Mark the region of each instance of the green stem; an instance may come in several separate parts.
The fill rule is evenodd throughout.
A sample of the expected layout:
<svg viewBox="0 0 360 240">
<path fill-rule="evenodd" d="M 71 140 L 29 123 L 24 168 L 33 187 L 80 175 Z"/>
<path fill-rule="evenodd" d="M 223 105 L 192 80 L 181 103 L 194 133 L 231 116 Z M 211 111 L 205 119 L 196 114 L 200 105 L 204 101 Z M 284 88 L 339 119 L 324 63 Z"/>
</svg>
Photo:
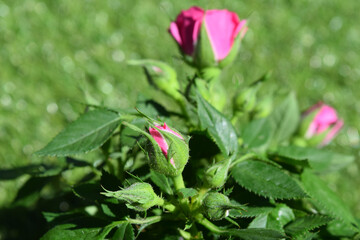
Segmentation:
<svg viewBox="0 0 360 240">
<path fill-rule="evenodd" d="M 215 225 L 207 219 L 201 214 L 198 214 L 195 218 L 198 223 L 202 225 L 208 229 L 212 232 L 218 234 L 223 234 L 227 232 Z"/>
<path fill-rule="evenodd" d="M 179 105 L 184 116 L 186 120 L 189 120 L 190 119 L 187 109 L 186 104 L 184 99 L 177 99 L 176 101 Z"/>
<path fill-rule="evenodd" d="M 162 218 L 161 216 L 152 216 L 154 217 L 150 217 L 143 219 L 136 219 L 126 218 L 127 222 L 131 223 L 132 224 L 140 224 L 138 225 L 149 223 L 153 223 L 160 222 Z"/>
<path fill-rule="evenodd" d="M 157 205 L 163 207 L 165 209 L 166 209 L 171 212 L 175 211 L 176 208 L 175 205 L 174 205 L 170 203 L 165 201 L 164 199 L 160 198 L 159 197 L 159 201 Z"/>
<path fill-rule="evenodd" d="M 257 155 L 253 153 L 248 153 L 244 155 L 243 156 L 236 160 L 231 163 L 230 168 L 234 167 L 235 165 L 241 162 L 254 157 Z"/>
<path fill-rule="evenodd" d="M 185 185 L 183 179 L 182 174 L 180 174 L 174 177 L 173 178 L 174 183 L 176 191 L 177 190 L 179 190 L 185 188 Z"/>
</svg>

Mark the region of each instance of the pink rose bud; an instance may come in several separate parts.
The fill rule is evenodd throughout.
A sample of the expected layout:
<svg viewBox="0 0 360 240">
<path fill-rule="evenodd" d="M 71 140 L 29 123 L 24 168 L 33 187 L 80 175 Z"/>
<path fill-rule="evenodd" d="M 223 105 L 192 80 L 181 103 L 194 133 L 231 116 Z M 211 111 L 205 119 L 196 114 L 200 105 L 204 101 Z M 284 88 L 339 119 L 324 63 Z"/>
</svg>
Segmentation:
<svg viewBox="0 0 360 240">
<path fill-rule="evenodd" d="M 155 123 L 155 127 L 149 127 L 149 132 L 152 138 L 151 140 L 154 140 L 156 144 L 152 141 L 152 146 L 149 152 L 150 165 L 152 169 L 161 173 L 168 176 L 175 176 L 180 174 L 183 170 L 188 160 L 189 156 L 189 148 L 187 143 L 182 135 L 175 131 L 170 128 L 164 123 L 162 126 Z"/>
<path fill-rule="evenodd" d="M 187 10 L 181 12 L 175 21 L 171 23 L 169 31 L 180 47 L 185 56 L 193 58 L 190 62 L 201 68 L 218 66 L 223 67 L 233 61 L 238 51 L 241 39 L 243 38 L 247 30 L 246 24 L 246 20 L 240 20 L 236 13 L 225 10 L 216 10 L 218 9 L 204 11 L 204 10 L 198 7 L 192 7 Z"/>
<path fill-rule="evenodd" d="M 300 130 L 302 134 L 308 142 L 312 145 L 316 145 L 320 147 L 327 145 L 337 134 L 343 125 L 343 120 L 339 119 L 335 110 L 331 107 L 320 102 L 307 110 L 303 115 L 303 120 L 302 125 Z"/>
</svg>

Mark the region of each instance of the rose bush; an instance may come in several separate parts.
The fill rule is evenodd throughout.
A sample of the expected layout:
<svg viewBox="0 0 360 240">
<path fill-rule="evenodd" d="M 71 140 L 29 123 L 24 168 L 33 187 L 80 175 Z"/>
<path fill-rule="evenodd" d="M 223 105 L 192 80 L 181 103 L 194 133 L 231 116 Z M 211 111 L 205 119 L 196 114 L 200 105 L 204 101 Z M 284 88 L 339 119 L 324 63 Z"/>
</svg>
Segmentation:
<svg viewBox="0 0 360 240">
<path fill-rule="evenodd" d="M 131 64 L 143 66 L 146 76 L 151 84 L 176 102 L 164 106 L 153 98 L 138 100 L 135 109 L 116 109 L 89 104 L 82 115 L 54 138 L 49 144 L 39 151 L 37 155 L 62 157 L 51 165 L 43 165 L 14 169 L 11 173 L 23 172 L 32 176 L 20 192 L 18 201 L 14 206 L 30 198 L 29 191 L 44 192 L 42 188 L 51 194 L 58 194 L 49 190 L 54 186 L 64 186 L 53 208 L 44 207 L 42 214 L 52 228 L 43 236 L 42 240 L 51 239 L 212 239 L 310 239 L 357 238 L 360 233 L 359 222 L 346 206 L 317 174 L 340 169 L 355 159 L 351 156 L 305 146 L 294 146 L 294 137 L 301 129 L 304 140 L 323 147 L 334 137 L 343 124 L 333 108 L 321 103 L 311 108 L 301 117 L 295 92 L 290 92 L 281 100 L 271 94 L 263 96 L 266 91 L 261 91 L 262 83 L 269 78 L 267 74 L 247 86 L 242 86 L 232 106 L 223 112 L 206 99 L 200 83 L 212 84 L 217 81 L 203 81 L 200 71 L 204 67 L 213 67 L 206 74 L 215 75 L 222 70 L 223 63 L 234 57 L 240 40 L 246 30 L 245 20 L 240 21 L 234 13 L 226 10 L 213 10 L 205 11 L 197 7 L 193 7 L 180 14 L 175 22 L 171 24 L 170 31 L 186 55 L 192 57 L 197 68 L 185 86 L 179 85 L 176 72 L 172 67 L 153 60 L 137 60 Z M 83 154 L 98 148 L 96 160 L 82 160 Z M 63 179 L 78 172 L 84 173 L 67 186 Z M 47 198 L 39 195 L 37 205 L 44 203 Z M 183 134 L 165 124 L 171 121 Z M 214 85 L 207 90 L 219 91 L 218 86 Z M 82 154 L 80 159 L 74 158 L 78 154 Z"/>
</svg>

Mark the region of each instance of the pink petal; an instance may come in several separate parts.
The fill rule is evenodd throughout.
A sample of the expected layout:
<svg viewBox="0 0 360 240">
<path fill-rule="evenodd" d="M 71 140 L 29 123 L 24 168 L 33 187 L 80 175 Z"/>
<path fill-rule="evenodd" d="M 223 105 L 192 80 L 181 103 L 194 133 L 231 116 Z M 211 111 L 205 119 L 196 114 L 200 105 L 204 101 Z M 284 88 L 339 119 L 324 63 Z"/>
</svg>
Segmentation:
<svg viewBox="0 0 360 240">
<path fill-rule="evenodd" d="M 330 132 L 327 135 L 323 141 L 320 146 L 324 146 L 326 145 L 335 137 L 342 127 L 344 123 L 343 120 L 338 120 L 332 128 Z"/>
<path fill-rule="evenodd" d="M 313 122 L 315 121 L 311 122 L 306 133 L 305 137 L 309 139 L 310 138 L 314 136 L 315 135 L 317 126 L 315 122 Z"/>
<path fill-rule="evenodd" d="M 180 35 L 179 30 L 175 22 L 171 22 L 170 26 L 169 31 L 173 37 L 178 43 L 180 45 L 182 45 L 182 40 Z"/>
<path fill-rule="evenodd" d="M 163 136 L 157 129 L 153 128 L 150 127 L 149 130 L 150 134 L 158 144 L 160 147 L 160 148 L 165 156 L 166 157 L 167 157 L 168 145 Z"/>
<path fill-rule="evenodd" d="M 172 159 L 171 157 L 170 162 L 175 169 L 176 167 L 173 157 Z"/>
<path fill-rule="evenodd" d="M 174 135 L 178 137 L 183 140 L 184 140 L 182 136 L 178 133 L 174 131 L 166 125 L 166 124 L 165 122 L 163 126 L 159 125 L 155 125 L 156 127 L 157 128 L 161 130 L 165 131 Z"/>
<path fill-rule="evenodd" d="M 192 7 L 187 10 L 183 11 L 178 15 L 176 21 L 172 22 L 177 26 L 177 33 L 172 23 L 169 30 L 173 37 L 178 42 L 184 53 L 188 55 L 192 55 L 194 51 L 194 47 L 197 41 L 199 31 L 204 14 L 204 10 L 198 7 Z"/>
<path fill-rule="evenodd" d="M 225 58 L 229 53 L 231 49 L 235 39 L 237 35 L 246 22 L 244 20 L 240 22 L 238 16 L 234 13 L 227 10 L 208 10 L 205 14 L 205 24 L 208 34 L 214 53 L 216 61 L 219 61 Z"/>
<path fill-rule="evenodd" d="M 313 121 L 315 122 L 318 127 L 317 128 L 317 134 L 318 134 L 326 130 L 333 124 L 337 122 L 338 118 L 335 110 L 329 106 L 327 105 L 323 105 L 320 109 L 318 113 L 315 117 Z"/>
</svg>

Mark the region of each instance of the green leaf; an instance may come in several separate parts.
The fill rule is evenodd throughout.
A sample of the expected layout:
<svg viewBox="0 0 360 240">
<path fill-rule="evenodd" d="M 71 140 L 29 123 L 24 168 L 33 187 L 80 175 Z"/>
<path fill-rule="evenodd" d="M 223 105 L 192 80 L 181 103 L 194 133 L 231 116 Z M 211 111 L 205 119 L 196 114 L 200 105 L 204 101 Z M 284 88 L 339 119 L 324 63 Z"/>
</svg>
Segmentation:
<svg viewBox="0 0 360 240">
<path fill-rule="evenodd" d="M 71 239 L 84 240 L 103 240 L 116 225 L 114 224 L 107 224 L 103 221 L 96 218 L 83 217 L 74 220 L 74 218 L 71 223 L 57 225 L 53 228 L 49 230 L 46 234 L 42 236 L 41 240 L 67 240 Z"/>
<path fill-rule="evenodd" d="M 274 208 L 272 207 L 252 207 L 244 205 L 243 204 L 243 209 L 245 210 L 241 211 L 236 209 L 231 209 L 228 215 L 234 218 L 251 218 L 256 217 L 262 214 L 267 214 L 271 212 Z"/>
<path fill-rule="evenodd" d="M 297 129 L 300 118 L 300 113 L 297 101 L 294 93 L 290 93 L 283 101 L 280 105 L 276 107 L 272 114 L 269 117 L 270 121 L 274 124 L 275 128 L 273 139 L 274 144 L 277 144 L 288 139 Z"/>
<path fill-rule="evenodd" d="M 305 192 L 301 188 L 295 180 L 280 169 L 263 162 L 250 160 L 245 161 L 241 162 L 234 167 L 232 171 L 232 175 L 236 182 L 248 190 L 257 194 L 265 197 L 269 197 L 277 199 L 286 199 L 303 198 L 307 196 Z"/>
<path fill-rule="evenodd" d="M 284 233 L 283 226 L 287 224 L 289 222 L 295 219 L 295 216 L 291 208 L 290 208 L 284 204 L 280 204 L 275 208 L 274 208 L 269 212 L 265 213 L 267 212 L 261 214 L 254 219 L 250 224 L 248 228 L 262 228 L 273 229 L 278 231 Z"/>
<path fill-rule="evenodd" d="M 197 99 L 198 115 L 200 122 L 201 128 L 205 130 L 206 129 L 223 154 L 226 156 L 237 152 L 238 148 L 238 142 L 236 132 L 233 126 L 230 121 L 205 100 L 202 97 L 198 92 L 197 94 Z"/>
<path fill-rule="evenodd" d="M 282 227 L 284 226 L 291 221 L 295 219 L 295 216 L 293 211 L 291 208 L 284 204 L 278 204 L 276 208 L 269 214 L 272 215 L 274 219 L 280 223 Z"/>
<path fill-rule="evenodd" d="M 169 178 L 162 174 L 151 170 L 150 177 L 153 182 L 164 192 L 170 195 L 174 194 L 173 193 L 173 190 L 169 182 Z"/>
<path fill-rule="evenodd" d="M 180 193 L 181 198 L 185 198 L 192 197 L 198 194 L 198 191 L 192 188 L 185 188 L 178 190 L 179 195 Z"/>
<path fill-rule="evenodd" d="M 338 221 L 339 220 L 335 220 L 327 224 L 327 230 L 330 234 L 334 236 L 347 237 L 352 237 L 357 233 L 359 233 L 359 229 L 356 229 L 350 225 L 344 222 Z"/>
<path fill-rule="evenodd" d="M 332 218 L 326 216 L 320 215 L 309 215 L 307 216 L 295 219 L 296 220 L 287 225 L 285 229 L 286 233 L 291 235 L 293 236 L 297 235 L 302 234 L 307 231 L 312 230 L 326 224 L 332 220 Z"/>
<path fill-rule="evenodd" d="M 281 233 L 275 230 L 259 228 L 253 228 L 251 229 L 235 229 L 227 230 L 227 234 L 231 236 L 235 236 L 245 240 L 276 240 L 281 239 L 286 237 Z"/>
<path fill-rule="evenodd" d="M 29 179 L 28 179 L 19 190 L 15 199 L 13 203 L 14 206 L 25 206 L 29 207 L 35 204 L 41 196 L 40 193 L 43 188 L 55 178 L 56 177 L 33 177 Z"/>
<path fill-rule="evenodd" d="M 279 222 L 270 215 L 268 214 L 261 214 L 255 218 L 249 225 L 248 227 L 249 229 L 254 228 L 263 228 L 276 230 L 280 232 L 281 232 L 283 231 L 282 227 Z"/>
<path fill-rule="evenodd" d="M 242 136 L 244 142 L 243 143 L 245 148 L 264 150 L 265 150 L 269 143 L 273 135 L 274 131 L 273 126 L 269 120 L 265 118 L 262 118 L 249 123 L 244 129 Z"/>
<path fill-rule="evenodd" d="M 58 165 L 35 164 L 30 164 L 30 165 L 12 168 L 10 169 L 0 169 L 0 180 L 10 180 L 15 179 L 23 175 L 27 174 L 31 176 L 39 176 L 44 177 L 57 175 L 63 170 L 64 166 Z"/>
<path fill-rule="evenodd" d="M 307 148 L 295 146 L 288 146 L 286 147 L 280 147 L 277 151 L 277 155 L 284 157 L 290 158 L 299 161 L 303 161 L 307 160 L 312 168 L 317 172 L 326 172 L 338 170 L 346 166 L 355 160 L 353 156 L 336 153 L 327 150 L 314 148 Z"/>
<path fill-rule="evenodd" d="M 130 223 L 125 222 L 121 224 L 116 227 L 118 228 L 111 239 L 114 240 L 126 239 L 127 240 L 134 240 L 135 238 L 134 232 L 132 227 Z"/>
<path fill-rule="evenodd" d="M 84 199 L 85 200 L 97 201 L 98 200 L 104 199 L 104 197 L 99 193 L 102 192 L 102 189 L 99 182 L 87 182 L 89 183 L 84 183 L 74 187 L 73 190 L 74 194 L 80 198 Z"/>
<path fill-rule="evenodd" d="M 304 167 L 311 167 L 309 163 L 308 159 L 297 159 L 289 157 L 277 155 L 278 154 L 270 154 L 270 158 L 274 161 L 278 163 L 283 163 L 288 165 Z"/>
<path fill-rule="evenodd" d="M 46 156 L 66 156 L 74 154 L 84 153 L 95 149 L 101 146 L 112 134 L 119 124 L 120 116 L 113 112 L 103 109 L 97 109 L 86 113 L 81 116 L 75 121 L 69 125 L 60 133 L 45 147 L 35 154 Z"/>
<path fill-rule="evenodd" d="M 343 220 L 349 224 L 357 224 L 357 223 L 348 207 L 345 204 L 322 180 L 315 175 L 309 170 L 305 170 L 301 176 L 302 181 L 305 189 L 308 194 L 312 197 L 319 208 L 331 216 L 337 219 Z"/>
</svg>

